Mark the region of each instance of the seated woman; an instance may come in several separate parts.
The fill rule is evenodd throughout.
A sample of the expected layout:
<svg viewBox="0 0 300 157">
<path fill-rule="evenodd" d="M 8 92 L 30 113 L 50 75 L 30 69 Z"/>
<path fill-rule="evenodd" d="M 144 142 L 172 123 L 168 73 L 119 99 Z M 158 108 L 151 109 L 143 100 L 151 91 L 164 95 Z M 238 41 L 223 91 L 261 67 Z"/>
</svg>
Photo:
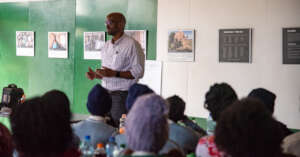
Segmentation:
<svg viewBox="0 0 300 157">
<path fill-rule="evenodd" d="M 237 96 L 235 92 L 231 86 L 225 83 L 220 83 L 222 84 L 214 84 L 214 85 L 210 87 L 209 91 L 206 93 L 205 98 L 205 102 L 204 107 L 209 111 L 213 121 L 217 121 L 218 120 L 221 113 L 221 112 L 231 105 L 233 102 L 237 100 Z M 214 135 L 209 135 L 211 136 L 207 136 L 200 139 L 196 148 L 196 154 L 197 156 L 206 157 L 220 157 L 225 156 L 223 152 L 219 151 L 214 142 Z"/>
<path fill-rule="evenodd" d="M 184 116 L 185 107 L 185 103 L 179 96 L 175 95 L 166 99 L 169 105 L 169 112 L 168 116 L 169 126 L 169 139 L 173 141 L 178 144 L 181 148 L 183 148 L 185 154 L 188 154 L 194 151 L 197 145 L 197 143 L 201 135 L 196 132 L 192 129 L 188 127 L 184 127 L 184 126 L 178 124 L 178 121 L 182 120 Z"/>
<path fill-rule="evenodd" d="M 37 97 L 27 100 L 23 104 L 17 105 L 10 115 L 10 119 L 13 136 L 14 143 L 15 143 L 17 152 L 19 157 L 79 157 L 80 155 L 76 148 L 71 146 L 72 144 L 73 134 L 72 129 L 70 125 L 71 114 L 69 101 L 66 95 L 60 91 L 54 90 L 47 93 L 41 97 Z"/>
<path fill-rule="evenodd" d="M 226 156 L 235 157 L 287 157 L 291 156 L 283 153 L 281 148 L 281 144 L 284 137 L 284 133 L 281 128 L 266 107 L 266 106 L 259 101 L 251 98 L 247 98 L 236 102 L 231 106 L 222 112 L 221 116 L 218 121 L 218 123 L 215 132 L 215 142 L 219 150 L 221 150 L 227 154 Z"/>
<path fill-rule="evenodd" d="M 12 137 L 8 129 L 1 123 L 0 124 L 0 156 L 3 157 L 12 157 L 13 155 L 13 148 L 14 150 L 13 144 Z"/>
<path fill-rule="evenodd" d="M 150 89 L 147 85 L 136 83 L 130 87 L 128 92 L 128 96 L 126 100 L 126 106 L 127 112 L 129 112 L 135 103 L 136 99 L 140 97 L 147 94 L 154 93 L 152 89 Z M 159 154 L 165 154 L 169 152 L 170 150 L 177 149 L 181 151 L 183 154 L 183 151 L 179 145 L 173 141 L 169 139 L 168 139 L 166 143 L 162 149 L 160 150 Z M 119 134 L 115 136 L 116 142 L 118 145 L 119 147 L 122 143 L 123 144 L 127 145 L 127 141 L 125 135 L 123 134 Z M 125 130 L 125 132 L 126 132 L 125 128 L 123 131 Z M 125 122 L 126 124 L 126 121 Z"/>
<path fill-rule="evenodd" d="M 166 143 L 168 139 L 168 124 L 167 119 L 168 109 L 165 100 L 159 96 L 155 94 L 148 94 L 138 98 L 129 113 L 126 120 L 125 129 L 126 130 L 125 135 L 126 136 L 129 150 L 125 151 L 124 155 L 139 156 L 156 156 Z"/>
</svg>

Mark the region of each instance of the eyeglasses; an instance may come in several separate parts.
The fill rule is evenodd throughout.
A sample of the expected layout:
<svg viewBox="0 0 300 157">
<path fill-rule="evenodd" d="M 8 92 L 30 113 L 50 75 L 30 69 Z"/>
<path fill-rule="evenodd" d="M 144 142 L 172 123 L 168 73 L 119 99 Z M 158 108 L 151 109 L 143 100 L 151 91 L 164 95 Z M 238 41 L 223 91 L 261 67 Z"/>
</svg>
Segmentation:
<svg viewBox="0 0 300 157">
<path fill-rule="evenodd" d="M 118 23 L 116 21 L 110 20 L 106 20 L 105 23 L 105 25 L 112 25 L 114 23 Z"/>
</svg>

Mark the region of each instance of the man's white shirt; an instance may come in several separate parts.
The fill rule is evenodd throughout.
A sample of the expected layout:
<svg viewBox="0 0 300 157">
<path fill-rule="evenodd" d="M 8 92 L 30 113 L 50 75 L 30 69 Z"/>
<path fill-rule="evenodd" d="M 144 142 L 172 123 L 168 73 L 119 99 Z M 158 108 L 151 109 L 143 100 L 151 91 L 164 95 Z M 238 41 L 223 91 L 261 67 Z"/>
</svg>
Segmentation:
<svg viewBox="0 0 300 157">
<path fill-rule="evenodd" d="M 113 70 L 120 71 L 130 71 L 132 75 L 135 79 L 129 79 L 113 77 L 104 77 L 102 83 L 103 87 L 110 91 L 127 91 L 131 85 L 137 82 L 141 78 L 143 77 L 144 73 L 145 56 L 141 47 L 139 43 L 132 38 L 128 36 L 124 33 L 121 38 L 120 38 L 113 44 L 111 39 L 105 43 L 101 54 L 102 58 L 102 65 Z"/>
</svg>

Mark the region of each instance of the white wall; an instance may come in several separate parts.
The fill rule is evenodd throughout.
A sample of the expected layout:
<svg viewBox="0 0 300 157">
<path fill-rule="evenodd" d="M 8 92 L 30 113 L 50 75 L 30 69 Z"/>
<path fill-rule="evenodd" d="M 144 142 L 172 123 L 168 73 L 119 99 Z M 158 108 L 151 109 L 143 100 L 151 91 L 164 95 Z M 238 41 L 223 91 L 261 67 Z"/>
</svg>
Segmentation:
<svg viewBox="0 0 300 157">
<path fill-rule="evenodd" d="M 218 82 L 227 82 L 235 89 L 240 98 L 245 96 L 254 88 L 263 87 L 272 91 L 277 94 L 275 117 L 286 124 L 291 128 L 296 128 L 300 129 L 300 65 L 282 65 L 282 27 L 300 27 L 300 0 L 158 0 L 157 46 L 157 60 L 164 61 L 163 69 L 162 92 L 162 96 L 167 97 L 176 94 L 180 95 L 187 103 L 187 107 L 186 114 L 198 117 L 207 117 L 208 112 L 203 108 L 204 96 L 206 92 L 213 83 Z M 249 28 L 253 28 L 253 60 L 251 64 L 239 63 L 218 63 L 218 30 L 221 28 Z M 190 28 L 195 29 L 195 62 L 167 62 L 167 34 L 168 30 L 173 28 Z"/>
</svg>

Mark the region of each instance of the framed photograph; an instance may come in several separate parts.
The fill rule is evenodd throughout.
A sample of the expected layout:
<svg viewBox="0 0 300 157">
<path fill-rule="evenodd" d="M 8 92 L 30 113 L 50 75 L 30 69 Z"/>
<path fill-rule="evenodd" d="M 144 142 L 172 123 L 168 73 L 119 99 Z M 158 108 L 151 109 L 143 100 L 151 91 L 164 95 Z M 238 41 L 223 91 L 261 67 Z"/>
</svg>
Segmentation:
<svg viewBox="0 0 300 157">
<path fill-rule="evenodd" d="M 244 29 L 220 29 L 219 32 L 219 62 L 232 62 L 247 63 L 251 63 L 252 61 L 252 29 L 248 28 Z"/>
<path fill-rule="evenodd" d="M 192 29 L 180 29 L 176 30 L 169 30 L 168 33 L 168 60 L 173 61 L 194 61 L 194 30 Z"/>
<path fill-rule="evenodd" d="M 105 43 L 105 32 L 84 32 L 84 59 L 101 59 L 101 52 L 103 47 Z"/>
<path fill-rule="evenodd" d="M 16 34 L 16 55 L 19 56 L 34 56 L 34 32 L 32 31 L 17 31 Z"/>
<path fill-rule="evenodd" d="M 48 32 L 48 57 L 51 58 L 68 58 L 68 32 Z"/>
<path fill-rule="evenodd" d="M 147 30 L 125 30 L 125 33 L 129 36 L 133 38 L 140 43 L 141 46 L 145 55 L 146 58 L 147 51 L 146 53 L 147 45 Z"/>
</svg>

